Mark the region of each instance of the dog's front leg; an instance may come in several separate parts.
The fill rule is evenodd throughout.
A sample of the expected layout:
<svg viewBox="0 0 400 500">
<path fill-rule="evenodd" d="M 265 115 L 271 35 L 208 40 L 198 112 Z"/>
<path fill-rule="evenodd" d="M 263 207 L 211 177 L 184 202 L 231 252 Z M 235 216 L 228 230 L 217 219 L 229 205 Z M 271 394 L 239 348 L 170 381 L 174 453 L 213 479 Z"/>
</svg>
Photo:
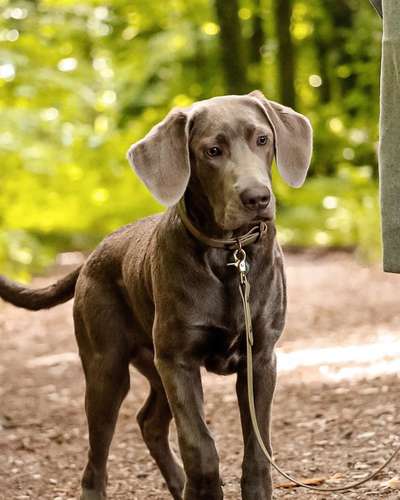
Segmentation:
<svg viewBox="0 0 400 500">
<path fill-rule="evenodd" d="M 236 387 L 240 411 L 244 444 L 244 455 L 242 467 L 242 474 L 241 487 L 243 500 L 270 500 L 272 496 L 272 489 L 271 468 L 259 445 L 256 440 L 251 421 L 249 410 L 247 384 L 246 367 L 242 366 L 238 374 Z M 254 380 L 254 396 L 257 419 L 263 440 L 271 456 L 272 450 L 270 436 L 271 405 L 276 382 L 276 362 L 275 355 L 273 354 L 267 359 L 262 355 L 255 356 L 253 368 Z"/>
<path fill-rule="evenodd" d="M 184 359 L 173 359 L 157 355 L 156 365 L 162 379 L 176 425 L 180 450 L 186 475 L 186 481 L 183 496 L 184 500 L 221 500 L 223 495 L 219 473 L 219 460 L 215 445 L 205 422 L 203 410 L 203 394 L 199 366 Z"/>
</svg>

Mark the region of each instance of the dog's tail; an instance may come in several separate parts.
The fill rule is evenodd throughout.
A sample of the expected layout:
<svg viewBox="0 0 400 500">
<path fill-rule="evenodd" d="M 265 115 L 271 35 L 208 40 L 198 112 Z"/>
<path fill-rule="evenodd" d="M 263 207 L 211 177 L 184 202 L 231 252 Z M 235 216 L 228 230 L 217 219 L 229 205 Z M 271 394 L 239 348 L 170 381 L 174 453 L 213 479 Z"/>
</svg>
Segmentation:
<svg viewBox="0 0 400 500">
<path fill-rule="evenodd" d="M 66 302 L 74 296 L 76 283 L 82 267 L 82 265 L 55 283 L 46 287 L 39 289 L 31 289 L 6 278 L 0 275 L 0 298 L 18 307 L 34 311 L 44 309 L 51 308 L 59 304 Z"/>
</svg>

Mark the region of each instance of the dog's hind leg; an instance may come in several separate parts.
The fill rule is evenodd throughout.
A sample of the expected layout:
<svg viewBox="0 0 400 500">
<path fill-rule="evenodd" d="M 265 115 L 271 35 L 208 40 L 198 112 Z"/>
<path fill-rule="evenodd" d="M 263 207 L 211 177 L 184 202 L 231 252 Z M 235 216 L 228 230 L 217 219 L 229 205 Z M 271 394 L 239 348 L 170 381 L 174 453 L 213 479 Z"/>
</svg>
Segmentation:
<svg viewBox="0 0 400 500">
<path fill-rule="evenodd" d="M 107 480 L 106 466 L 109 450 L 115 427 L 120 407 L 129 389 L 129 376 L 128 363 L 122 363 L 118 360 L 106 359 L 100 356 L 85 364 L 86 384 L 85 407 L 88 421 L 89 439 L 89 447 L 88 462 L 83 475 L 82 484 L 82 500 L 102 500 L 106 498 L 105 492 Z"/>
<path fill-rule="evenodd" d="M 126 326 L 121 312 L 121 306 L 113 296 L 109 293 L 100 294 L 101 300 L 88 289 L 85 293 L 85 307 L 79 302 L 79 293 L 74 312 L 75 330 L 86 381 L 85 406 L 87 418 L 89 435 L 89 445 L 88 460 L 82 477 L 82 493 L 81 500 L 106 500 L 107 470 L 107 461 L 110 447 L 120 407 L 129 389 L 130 384 L 129 373 L 129 352 L 126 341 Z"/>
<path fill-rule="evenodd" d="M 137 420 L 141 429 L 142 435 L 151 455 L 156 462 L 165 480 L 174 500 L 181 500 L 185 479 L 185 475 L 182 468 L 177 462 L 168 440 L 170 423 L 172 416 L 166 395 L 160 378 L 153 361 L 153 352 L 143 349 L 138 356 L 135 356 L 133 363 L 135 367 L 147 377 L 151 385 L 150 393 L 145 403 L 137 415 Z"/>
</svg>

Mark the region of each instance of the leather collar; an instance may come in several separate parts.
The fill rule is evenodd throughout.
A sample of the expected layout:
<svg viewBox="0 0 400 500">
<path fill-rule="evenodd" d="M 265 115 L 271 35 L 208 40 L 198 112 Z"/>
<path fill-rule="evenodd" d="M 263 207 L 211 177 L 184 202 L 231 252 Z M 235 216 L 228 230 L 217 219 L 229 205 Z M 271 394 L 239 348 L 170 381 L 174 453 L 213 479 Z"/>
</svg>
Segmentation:
<svg viewBox="0 0 400 500">
<path fill-rule="evenodd" d="M 196 227 L 194 225 L 188 216 L 183 198 L 182 198 L 176 206 L 178 213 L 185 228 L 197 239 L 205 245 L 216 248 L 221 248 L 227 250 L 232 250 L 241 248 L 256 242 L 258 241 L 267 233 L 268 227 L 265 222 L 261 222 L 254 226 L 245 234 L 234 238 L 222 239 L 212 238 L 205 235 Z"/>
</svg>

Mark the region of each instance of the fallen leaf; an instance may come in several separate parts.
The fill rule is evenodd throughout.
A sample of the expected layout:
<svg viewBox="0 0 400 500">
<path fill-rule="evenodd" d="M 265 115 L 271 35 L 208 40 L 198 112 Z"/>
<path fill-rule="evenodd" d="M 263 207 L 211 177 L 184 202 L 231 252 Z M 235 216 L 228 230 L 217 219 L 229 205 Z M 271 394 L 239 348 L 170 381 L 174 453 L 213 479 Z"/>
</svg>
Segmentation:
<svg viewBox="0 0 400 500">
<path fill-rule="evenodd" d="M 392 489 L 400 489 L 400 479 L 396 477 L 395 477 L 386 482 L 382 483 L 382 486 L 391 488 Z"/>
<path fill-rule="evenodd" d="M 314 478 L 302 479 L 298 481 L 300 482 L 307 485 L 318 485 L 323 483 L 328 479 L 325 477 L 312 477 Z M 295 488 L 299 486 L 292 482 L 287 482 L 285 483 L 279 483 L 274 485 L 275 488 L 286 489 Z"/>
<path fill-rule="evenodd" d="M 376 433 L 374 432 L 365 432 L 363 433 L 358 435 L 357 438 L 360 439 L 369 439 L 374 436 L 375 436 Z"/>
<path fill-rule="evenodd" d="M 335 473 L 332 477 L 329 478 L 330 482 L 331 480 L 333 481 L 337 481 L 343 479 L 344 475 L 343 474 L 338 472 L 339 473 Z"/>
</svg>

